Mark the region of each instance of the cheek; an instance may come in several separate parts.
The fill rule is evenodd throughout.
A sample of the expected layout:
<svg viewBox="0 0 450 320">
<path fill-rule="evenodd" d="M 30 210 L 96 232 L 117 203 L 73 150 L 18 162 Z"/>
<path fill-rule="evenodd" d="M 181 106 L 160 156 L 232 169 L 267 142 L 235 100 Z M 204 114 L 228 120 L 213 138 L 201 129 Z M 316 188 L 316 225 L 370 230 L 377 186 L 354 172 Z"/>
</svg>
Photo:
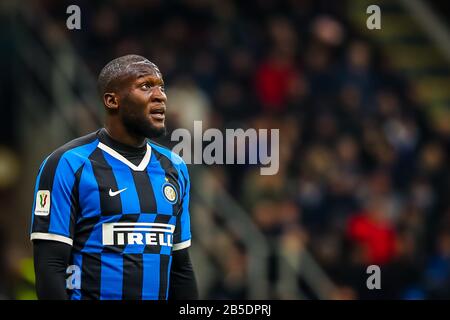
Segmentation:
<svg viewBox="0 0 450 320">
<path fill-rule="evenodd" d="M 123 104 L 124 109 L 123 111 L 130 114 L 139 114 L 146 113 L 148 104 L 149 98 L 148 94 L 144 92 L 132 92 L 124 99 Z"/>
</svg>

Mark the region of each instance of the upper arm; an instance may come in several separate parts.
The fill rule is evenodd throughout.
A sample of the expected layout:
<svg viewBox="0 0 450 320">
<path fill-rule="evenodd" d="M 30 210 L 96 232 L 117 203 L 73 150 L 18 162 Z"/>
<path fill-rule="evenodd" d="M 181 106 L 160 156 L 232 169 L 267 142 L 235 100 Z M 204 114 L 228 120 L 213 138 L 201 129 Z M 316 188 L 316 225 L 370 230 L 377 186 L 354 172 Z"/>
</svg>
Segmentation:
<svg viewBox="0 0 450 320">
<path fill-rule="evenodd" d="M 52 240 L 61 242 L 72 245 L 74 229 L 78 203 L 77 188 L 77 174 L 71 166 L 70 161 L 63 155 L 60 156 L 53 154 L 44 161 L 39 170 L 34 191 L 34 199 L 32 211 L 31 239 Z"/>
<path fill-rule="evenodd" d="M 191 243 L 190 216 L 190 182 L 188 170 L 186 164 L 183 162 L 181 166 L 179 178 L 184 187 L 182 199 L 181 208 L 177 216 L 176 226 L 175 230 L 174 239 L 174 244 L 173 249 L 174 251 L 183 249 L 189 247 Z"/>
</svg>

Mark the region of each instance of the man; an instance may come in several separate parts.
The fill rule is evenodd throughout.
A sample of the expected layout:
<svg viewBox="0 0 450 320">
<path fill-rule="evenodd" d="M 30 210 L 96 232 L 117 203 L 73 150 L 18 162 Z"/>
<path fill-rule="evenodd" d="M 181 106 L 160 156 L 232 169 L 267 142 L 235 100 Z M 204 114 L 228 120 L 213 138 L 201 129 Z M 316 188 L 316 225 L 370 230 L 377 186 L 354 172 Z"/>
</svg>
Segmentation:
<svg viewBox="0 0 450 320">
<path fill-rule="evenodd" d="M 37 296 L 41 299 L 198 299 L 197 287 L 188 252 L 191 240 L 189 208 L 190 181 L 186 165 L 179 156 L 147 139 L 158 137 L 165 133 L 166 96 L 162 76 L 157 66 L 141 56 L 127 55 L 109 62 L 99 74 L 98 86 L 106 112 L 105 126 L 94 133 L 74 140 L 59 148 L 44 160 L 39 170 L 36 183 L 32 217 L 31 236 L 33 243 Z"/>
</svg>

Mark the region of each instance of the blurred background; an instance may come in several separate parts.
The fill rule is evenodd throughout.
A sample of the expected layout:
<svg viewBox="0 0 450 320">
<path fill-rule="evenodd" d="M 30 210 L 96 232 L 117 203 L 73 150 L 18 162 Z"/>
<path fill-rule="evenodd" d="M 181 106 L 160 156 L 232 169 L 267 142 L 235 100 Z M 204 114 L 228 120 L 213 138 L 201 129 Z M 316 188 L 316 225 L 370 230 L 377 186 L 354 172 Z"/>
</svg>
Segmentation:
<svg viewBox="0 0 450 320">
<path fill-rule="evenodd" d="M 0 299 L 35 299 L 32 255 L 29 231 L 34 183 L 39 165 L 51 151 L 73 138 L 94 131 L 102 125 L 102 106 L 96 92 L 96 77 L 103 66 L 115 57 L 131 53 L 144 55 L 161 67 L 167 87 L 169 136 L 159 141 L 171 148 L 170 131 L 179 127 L 192 130 L 194 120 L 203 120 L 203 128 L 280 128 L 280 171 L 274 176 L 262 176 L 257 165 L 189 165 L 192 183 L 191 220 L 193 239 L 191 253 L 202 299 L 450 299 L 450 212 L 449 197 L 450 67 L 449 4 L 438 1 L 296 0 L 213 1 L 209 0 L 152 0 L 80 1 L 42 0 L 23 1 L 3 0 L 0 4 L 0 90 L 1 104 L 0 131 Z M 368 290 L 366 268 L 373 263 L 381 267 L 381 290 Z M 68 30 L 66 7 L 75 3 L 81 8 L 81 30 Z M 366 8 L 374 3 L 381 8 L 381 30 L 368 30 Z"/>
</svg>

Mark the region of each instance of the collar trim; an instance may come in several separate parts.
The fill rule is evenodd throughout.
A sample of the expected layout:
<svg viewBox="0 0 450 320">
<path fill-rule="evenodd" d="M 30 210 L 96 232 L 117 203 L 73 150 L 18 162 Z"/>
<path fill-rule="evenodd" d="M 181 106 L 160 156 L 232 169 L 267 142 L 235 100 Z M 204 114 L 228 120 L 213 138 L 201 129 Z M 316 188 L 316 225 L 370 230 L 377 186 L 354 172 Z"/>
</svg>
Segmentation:
<svg viewBox="0 0 450 320">
<path fill-rule="evenodd" d="M 143 158 L 138 166 L 137 166 L 132 163 L 119 153 L 110 147 L 106 145 L 101 142 L 99 142 L 98 147 L 99 148 L 107 153 L 116 159 L 122 162 L 128 166 L 135 171 L 144 171 L 149 163 L 151 156 L 151 147 L 148 143 L 146 144 L 147 148 L 146 152 Z"/>
</svg>

